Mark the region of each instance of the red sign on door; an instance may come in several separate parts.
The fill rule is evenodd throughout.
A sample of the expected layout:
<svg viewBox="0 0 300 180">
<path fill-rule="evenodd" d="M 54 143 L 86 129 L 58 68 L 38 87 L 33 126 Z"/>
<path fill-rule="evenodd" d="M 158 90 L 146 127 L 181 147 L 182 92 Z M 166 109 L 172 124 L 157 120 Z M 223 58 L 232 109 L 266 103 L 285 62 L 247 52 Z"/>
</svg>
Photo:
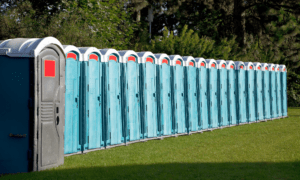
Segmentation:
<svg viewBox="0 0 300 180">
<path fill-rule="evenodd" d="M 260 70 L 261 68 L 259 65 L 257 69 Z"/>
<path fill-rule="evenodd" d="M 163 59 L 162 61 L 162 65 L 163 63 L 168 64 L 168 60 L 167 59 Z"/>
<path fill-rule="evenodd" d="M 177 60 L 176 63 L 177 65 L 181 65 L 181 61 Z"/>
<path fill-rule="evenodd" d="M 250 69 L 253 69 L 252 65 L 251 67 L 250 65 Z"/>
<path fill-rule="evenodd" d="M 109 62 L 110 60 L 117 61 L 117 57 L 113 55 L 109 56 Z"/>
<path fill-rule="evenodd" d="M 243 69 L 243 66 L 240 66 L 240 69 Z"/>
<path fill-rule="evenodd" d="M 211 67 L 215 67 L 215 66 L 214 62 L 212 65 L 211 63 Z"/>
<path fill-rule="evenodd" d="M 45 60 L 44 63 L 44 77 L 55 77 L 55 60 Z"/>
<path fill-rule="evenodd" d="M 193 62 L 189 62 L 189 66 L 194 66 L 194 63 Z"/>
<path fill-rule="evenodd" d="M 75 61 L 77 59 L 77 55 L 74 53 L 68 53 L 67 58 L 68 59 L 69 58 L 73 58 Z"/>
<path fill-rule="evenodd" d="M 128 61 L 134 61 L 135 63 L 135 57 L 134 56 L 130 56 L 129 58 L 128 56 Z"/>
<path fill-rule="evenodd" d="M 93 59 L 97 61 L 98 61 L 98 56 L 94 54 L 91 54 L 89 57 L 90 60 Z"/>
<path fill-rule="evenodd" d="M 222 68 L 225 68 L 225 64 L 222 64 Z"/>
<path fill-rule="evenodd" d="M 232 65 L 229 67 L 232 69 L 235 67 Z"/>
<path fill-rule="evenodd" d="M 203 66 L 204 68 L 205 65 L 202 61 L 201 66 Z"/>
<path fill-rule="evenodd" d="M 268 70 L 268 67 L 265 67 L 265 70 Z"/>
<path fill-rule="evenodd" d="M 153 59 L 149 57 L 147 57 L 146 60 L 146 62 L 150 62 L 153 63 Z"/>
</svg>

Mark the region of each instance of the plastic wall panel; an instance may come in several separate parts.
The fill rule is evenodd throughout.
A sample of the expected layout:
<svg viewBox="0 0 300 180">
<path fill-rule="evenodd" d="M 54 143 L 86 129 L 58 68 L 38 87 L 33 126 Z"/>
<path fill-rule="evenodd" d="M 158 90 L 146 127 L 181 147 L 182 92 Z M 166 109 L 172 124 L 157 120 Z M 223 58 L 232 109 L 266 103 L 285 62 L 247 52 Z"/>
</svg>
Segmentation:
<svg viewBox="0 0 300 180">
<path fill-rule="evenodd" d="M 277 106 L 277 100 L 276 96 L 277 98 L 276 87 L 276 75 L 275 71 L 269 71 L 270 75 L 270 91 L 271 107 L 271 118 L 276 118 L 278 117 Z"/>
<path fill-rule="evenodd" d="M 197 69 L 199 69 L 199 80 L 200 100 L 199 107 L 200 105 L 200 116 L 202 129 L 204 130 L 209 128 L 208 110 L 208 94 L 207 90 L 208 84 L 208 69 L 205 67 L 201 66 L 201 67 Z"/>
<path fill-rule="evenodd" d="M 232 69 L 230 69 L 226 72 L 228 72 L 228 96 L 229 118 L 229 125 L 233 125 L 237 124 L 237 90 L 236 85 L 237 87 L 236 80 L 236 70 Z"/>
<path fill-rule="evenodd" d="M 237 70 L 236 69 L 237 77 L 237 83 L 238 101 L 238 123 L 246 123 L 247 121 L 247 113 L 246 102 L 247 98 L 246 89 L 246 74 L 245 70 L 241 69 Z"/>
<path fill-rule="evenodd" d="M 256 121 L 255 102 L 255 80 L 254 82 L 255 76 L 255 72 L 253 69 L 253 68 L 246 71 L 247 81 L 246 79 L 247 85 L 246 89 L 247 95 L 247 118 L 248 122 L 252 122 Z"/>
<path fill-rule="evenodd" d="M 227 69 L 225 68 L 220 68 L 222 69 L 218 69 L 218 91 L 219 97 L 219 118 L 218 125 L 219 127 L 223 126 L 227 126 L 229 125 L 228 114 L 228 104 L 227 81 L 228 77 L 227 76 Z"/>
<path fill-rule="evenodd" d="M 287 116 L 287 72 L 285 71 L 286 72 L 281 72 L 281 76 L 282 88 L 282 114 L 284 117 Z"/>
<path fill-rule="evenodd" d="M 263 105 L 263 77 L 262 79 L 263 73 L 265 71 L 257 70 L 255 72 L 255 81 L 256 85 L 255 89 L 256 93 L 255 99 L 256 109 L 256 120 L 264 120 Z"/>
<path fill-rule="evenodd" d="M 270 92 L 270 72 L 268 70 L 264 70 L 266 71 L 263 71 L 263 101 L 264 119 L 270 119 L 271 117 L 271 106 L 270 101 L 271 103 Z"/>
<path fill-rule="evenodd" d="M 218 93 L 217 95 L 218 88 L 217 90 L 218 84 L 218 78 L 217 73 L 218 75 L 218 70 L 215 68 L 210 68 L 209 71 L 209 116 L 210 128 L 217 128 L 218 126 L 218 119 L 219 121 L 218 112 Z"/>
<path fill-rule="evenodd" d="M 277 106 L 278 117 L 282 117 L 282 87 L 280 75 L 282 73 L 279 70 L 279 67 L 278 70 L 278 71 L 275 72 L 276 78 L 276 88 L 277 104 L 276 102 Z"/>
</svg>

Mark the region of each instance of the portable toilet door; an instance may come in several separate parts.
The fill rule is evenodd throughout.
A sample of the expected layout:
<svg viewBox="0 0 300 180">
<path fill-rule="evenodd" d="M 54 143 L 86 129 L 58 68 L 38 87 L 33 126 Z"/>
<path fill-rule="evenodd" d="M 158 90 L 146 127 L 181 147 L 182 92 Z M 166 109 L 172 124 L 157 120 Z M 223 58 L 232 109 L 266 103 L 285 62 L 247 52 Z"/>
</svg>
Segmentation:
<svg viewBox="0 0 300 180">
<path fill-rule="evenodd" d="M 159 73 L 158 80 L 157 91 L 158 101 L 158 105 L 159 127 L 160 136 L 168 136 L 172 135 L 172 117 L 171 96 L 171 72 L 170 59 L 168 55 L 166 54 L 155 54 L 155 56 L 158 62 L 158 75 Z"/>
<path fill-rule="evenodd" d="M 282 96 L 281 94 L 282 100 L 282 115 L 283 117 L 287 117 L 287 70 L 285 65 L 281 65 L 280 68 L 280 74 L 281 84 L 282 92 L 281 90 Z"/>
<path fill-rule="evenodd" d="M 157 81 L 157 77 L 156 64 L 158 64 L 156 59 L 153 53 L 149 52 L 140 52 L 138 53 L 137 53 L 139 58 L 141 62 L 140 67 L 141 83 L 140 90 L 142 98 L 142 103 L 141 108 L 142 118 L 141 116 L 143 128 L 142 126 L 143 139 L 155 139 L 159 135 L 158 128 L 158 123 L 157 118 L 158 120 L 157 111 L 157 95 L 156 91 Z"/>
<path fill-rule="evenodd" d="M 271 119 L 277 119 L 278 116 L 276 102 L 277 102 L 276 95 L 276 80 L 275 69 L 275 65 L 273 64 L 269 64 L 270 83 L 270 91 L 271 107 Z"/>
<path fill-rule="evenodd" d="M 2 145 L 0 157 L 0 174 L 5 173 L 13 173 L 35 171 L 45 170 L 60 165 L 64 163 L 64 127 L 65 113 L 64 109 L 65 103 L 65 93 L 64 89 L 65 79 L 65 63 L 66 57 L 61 44 L 58 40 L 52 37 L 44 38 L 20 38 L 5 40 L 0 42 L 0 74 L 1 84 L 0 88 L 1 98 L 0 113 L 1 117 L 0 124 L 0 141 Z"/>
<path fill-rule="evenodd" d="M 236 78 L 236 74 L 235 65 L 234 61 L 226 61 L 227 65 L 227 78 L 228 86 L 227 84 L 228 91 L 227 89 L 228 99 L 228 117 L 229 125 L 232 126 L 236 125 L 237 123 L 237 97 Z"/>
<path fill-rule="evenodd" d="M 217 91 L 218 85 L 217 66 L 217 62 L 213 59 L 206 59 L 206 61 L 208 65 L 208 72 L 209 70 L 208 77 L 209 87 L 208 91 L 209 95 L 209 124 L 210 124 L 209 128 L 216 129 L 214 128 L 218 128 L 218 119 L 219 121 L 218 113 L 219 109 L 218 108 L 218 96 Z"/>
<path fill-rule="evenodd" d="M 260 63 L 256 62 L 257 63 L 253 63 L 255 71 L 255 107 L 256 117 L 256 121 L 260 121 L 264 120 L 263 111 L 263 76 L 262 65 Z"/>
<path fill-rule="evenodd" d="M 225 127 L 229 126 L 228 113 L 228 104 L 227 85 L 228 87 L 227 82 L 228 79 L 227 74 L 227 65 L 225 61 L 223 60 L 217 60 L 218 70 L 218 96 L 219 112 L 218 110 L 219 116 L 218 126 L 220 127 L 225 126 Z"/>
<path fill-rule="evenodd" d="M 99 50 L 94 47 L 79 47 L 78 49 L 82 55 L 81 72 L 81 82 L 82 82 L 80 91 L 81 105 L 80 111 L 81 111 L 80 119 L 81 135 L 81 143 L 82 151 L 86 152 L 104 148 L 104 143 L 102 131 L 102 105 L 101 101 L 102 95 L 101 88 L 102 90 L 102 64 L 105 62 Z"/>
<path fill-rule="evenodd" d="M 199 126 L 199 130 L 205 130 L 209 128 L 208 109 L 207 104 L 208 106 L 208 94 L 207 90 L 208 80 L 208 73 L 207 64 L 204 58 L 195 58 L 197 66 L 198 74 L 197 72 L 198 80 L 198 112 L 199 119 L 198 117 L 199 123 L 198 121 Z"/>
<path fill-rule="evenodd" d="M 276 81 L 275 85 L 276 83 L 276 95 L 277 103 L 276 101 L 277 106 L 278 118 L 282 118 L 282 95 L 281 97 L 282 92 L 280 91 L 282 91 L 282 87 L 280 77 L 281 72 L 280 71 L 280 67 L 277 63 L 275 66 L 275 71 Z"/>
<path fill-rule="evenodd" d="M 113 147 L 117 146 L 124 145 L 124 132 L 123 134 L 124 127 L 124 123 L 122 118 L 121 89 L 122 81 L 123 77 L 121 77 L 121 71 L 120 56 L 118 52 L 114 49 L 99 49 L 102 55 L 105 63 L 103 69 L 103 102 L 104 106 L 103 111 L 103 117 L 104 121 L 103 126 L 103 130 L 105 135 L 104 139 L 105 143 L 105 148 Z"/>
<path fill-rule="evenodd" d="M 246 78 L 245 65 L 243 62 L 239 61 L 238 60 L 235 64 L 237 80 L 237 84 L 238 100 L 238 105 L 237 103 L 238 109 L 238 113 L 237 111 L 238 117 L 238 124 L 243 124 L 247 122 L 247 114 L 246 101 L 247 97 L 246 90 Z"/>
<path fill-rule="evenodd" d="M 171 67 L 171 72 L 173 84 L 173 99 L 174 97 L 173 106 L 174 118 L 173 122 L 174 134 L 187 134 L 186 117 L 185 94 L 184 85 L 185 80 L 184 71 L 184 63 L 182 57 L 178 55 L 171 55 L 170 57 L 171 63 L 172 69 Z"/>
<path fill-rule="evenodd" d="M 247 109 L 247 117 L 248 123 L 251 123 L 256 122 L 255 102 L 255 70 L 254 66 L 252 62 L 245 62 L 246 78 L 246 85 L 247 101 L 246 105 Z"/>
<path fill-rule="evenodd" d="M 81 55 L 79 51 L 76 46 L 70 45 L 63 45 L 65 55 L 66 55 L 65 82 L 66 87 L 65 94 L 65 114 L 64 147 L 64 154 L 66 155 L 81 153 L 81 146 L 79 142 L 79 106 L 80 102 L 79 95 L 79 87 L 80 71 L 80 67 Z"/>
<path fill-rule="evenodd" d="M 262 69 L 263 76 L 262 74 L 263 80 L 263 113 L 263 117 L 265 121 L 269 119 L 271 119 L 271 108 L 270 88 L 270 80 L 269 65 L 267 63 L 261 63 Z"/>
<path fill-rule="evenodd" d="M 139 60 L 138 56 L 135 51 L 129 50 L 124 51 L 117 51 L 120 55 L 120 62 L 122 66 L 122 72 L 121 76 L 123 84 L 122 84 L 121 88 L 122 100 L 123 104 L 122 109 L 123 116 L 124 130 L 125 143 L 128 144 L 135 142 L 139 142 L 142 137 L 141 129 L 140 108 L 140 95 L 139 82 L 140 78 L 139 71 Z"/>
</svg>

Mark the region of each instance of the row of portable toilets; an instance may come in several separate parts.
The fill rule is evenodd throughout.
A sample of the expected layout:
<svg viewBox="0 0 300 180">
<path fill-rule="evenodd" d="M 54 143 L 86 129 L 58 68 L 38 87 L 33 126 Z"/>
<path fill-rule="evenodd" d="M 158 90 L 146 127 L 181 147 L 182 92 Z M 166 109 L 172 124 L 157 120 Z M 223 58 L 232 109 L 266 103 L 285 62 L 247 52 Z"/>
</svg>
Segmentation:
<svg viewBox="0 0 300 180">
<path fill-rule="evenodd" d="M 187 56 L 160 54 L 154 54 L 150 52 L 135 52 L 131 50 L 119 51 L 112 49 L 98 49 L 94 47 L 77 47 L 70 45 L 62 46 L 57 39 L 50 37 L 39 39 L 13 39 L 0 42 L 0 74 L 1 81 L 0 92 L 3 96 L 0 107 L 1 121 L 0 139 L 7 143 L 11 148 L 4 148 L 0 156 L 0 172 L 25 172 L 33 170 L 43 170 L 63 163 L 63 156 L 81 153 L 143 141 L 206 131 L 231 126 L 280 118 L 287 116 L 287 71 L 285 65 L 206 59 Z M 19 112 L 13 114 L 12 109 Z"/>
</svg>

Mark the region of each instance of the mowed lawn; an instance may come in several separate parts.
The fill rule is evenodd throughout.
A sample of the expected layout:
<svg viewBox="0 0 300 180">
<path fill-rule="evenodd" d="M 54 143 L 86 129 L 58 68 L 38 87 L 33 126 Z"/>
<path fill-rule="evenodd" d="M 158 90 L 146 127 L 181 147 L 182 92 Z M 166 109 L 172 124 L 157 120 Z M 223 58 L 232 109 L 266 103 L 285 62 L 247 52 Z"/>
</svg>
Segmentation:
<svg viewBox="0 0 300 180">
<path fill-rule="evenodd" d="M 138 143 L 110 149 L 92 152 L 82 155 L 78 155 L 66 157 L 64 165 L 50 170 L 20 174 L 2 176 L 0 179 L 110 179 L 214 179 L 295 179 L 300 180 L 300 108 L 289 108 L 288 112 L 289 118 L 275 120 L 266 122 L 256 123 L 249 125 L 244 125 L 191 135 L 168 138 L 161 140 L 154 140 L 143 143 Z"/>
</svg>

